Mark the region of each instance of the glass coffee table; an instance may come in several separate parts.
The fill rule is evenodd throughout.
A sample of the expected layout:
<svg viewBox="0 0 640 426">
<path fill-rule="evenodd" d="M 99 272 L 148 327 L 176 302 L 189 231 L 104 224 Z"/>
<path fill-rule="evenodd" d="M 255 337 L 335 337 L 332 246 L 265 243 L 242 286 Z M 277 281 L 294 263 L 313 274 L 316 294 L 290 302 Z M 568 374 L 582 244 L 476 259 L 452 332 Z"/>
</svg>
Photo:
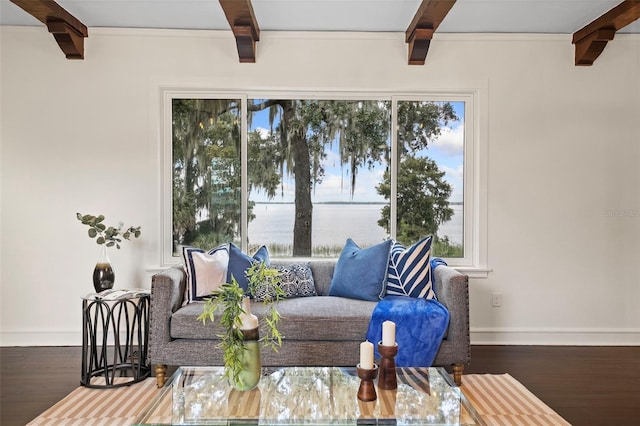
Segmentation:
<svg viewBox="0 0 640 426">
<path fill-rule="evenodd" d="M 323 367 L 302 367 L 264 368 L 259 385 L 251 391 L 237 391 L 230 387 L 221 367 L 181 367 L 176 371 L 151 404 L 145 409 L 137 420 L 136 425 L 219 425 L 242 424 L 267 425 L 387 425 L 483 425 L 482 421 L 460 390 L 454 385 L 447 372 L 441 368 L 397 368 L 398 390 L 387 390 L 376 388 L 377 400 L 364 403 L 356 398 L 360 382 L 355 368 Z"/>
</svg>

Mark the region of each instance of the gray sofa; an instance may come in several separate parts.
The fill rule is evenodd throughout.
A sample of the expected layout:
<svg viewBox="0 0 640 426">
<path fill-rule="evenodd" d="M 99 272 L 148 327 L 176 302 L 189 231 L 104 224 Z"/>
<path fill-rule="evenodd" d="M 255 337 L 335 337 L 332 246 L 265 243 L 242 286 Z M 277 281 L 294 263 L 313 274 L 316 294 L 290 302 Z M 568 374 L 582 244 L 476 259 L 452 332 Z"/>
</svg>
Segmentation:
<svg viewBox="0 0 640 426">
<path fill-rule="evenodd" d="M 265 347 L 262 351 L 262 362 L 264 366 L 355 366 L 359 361 L 359 345 L 365 338 L 370 318 L 376 302 L 358 300 L 328 296 L 336 260 L 310 260 L 311 267 L 318 296 L 285 299 L 279 302 L 278 310 L 282 317 L 279 328 L 284 338 L 282 346 L 277 353 Z M 221 331 L 216 323 L 209 322 L 205 325 L 196 319 L 202 311 L 202 303 L 192 303 L 182 307 L 187 275 L 182 267 L 172 267 L 152 277 L 148 355 L 150 364 L 154 364 L 158 386 L 162 386 L 166 379 L 167 366 L 197 366 L 222 365 L 222 354 L 217 336 Z M 433 365 L 450 367 L 455 381 L 459 386 L 464 366 L 470 359 L 468 289 L 468 277 L 447 266 L 438 266 L 434 271 L 434 287 L 438 300 L 449 309 L 450 319 L 449 327 Z M 260 318 L 266 310 L 262 303 L 252 301 L 252 312 Z M 293 263 L 273 260 L 271 265 L 281 265 Z"/>
</svg>

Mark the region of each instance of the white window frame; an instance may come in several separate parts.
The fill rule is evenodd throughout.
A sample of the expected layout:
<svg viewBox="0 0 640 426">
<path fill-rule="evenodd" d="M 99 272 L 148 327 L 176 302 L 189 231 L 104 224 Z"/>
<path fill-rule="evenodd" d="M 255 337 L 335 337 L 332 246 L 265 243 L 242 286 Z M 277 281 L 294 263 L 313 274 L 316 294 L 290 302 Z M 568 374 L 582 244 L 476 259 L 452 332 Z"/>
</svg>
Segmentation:
<svg viewBox="0 0 640 426">
<path fill-rule="evenodd" d="M 427 90 L 383 92 L 313 91 L 274 91 L 248 90 L 244 91 L 210 90 L 199 88 L 182 88 L 160 87 L 161 118 L 160 123 L 160 195 L 161 213 L 159 242 L 162 267 L 180 263 L 180 257 L 173 256 L 172 239 L 172 98 L 195 99 L 240 99 L 242 104 L 242 117 L 246 117 L 248 99 L 340 99 L 390 100 L 392 105 L 391 150 L 397 152 L 396 114 L 398 101 L 462 101 L 465 105 L 464 130 L 464 232 L 463 236 L 464 258 L 446 258 L 449 265 L 472 277 L 485 278 L 490 270 L 487 266 L 487 225 L 486 198 L 487 154 L 486 131 L 487 125 L 485 88 L 441 90 Z M 247 120 L 242 118 L 241 123 L 241 207 L 242 211 L 241 220 L 242 249 L 246 250 L 248 192 L 247 173 Z M 397 157 L 392 155 L 391 212 L 391 234 L 396 235 Z"/>
</svg>

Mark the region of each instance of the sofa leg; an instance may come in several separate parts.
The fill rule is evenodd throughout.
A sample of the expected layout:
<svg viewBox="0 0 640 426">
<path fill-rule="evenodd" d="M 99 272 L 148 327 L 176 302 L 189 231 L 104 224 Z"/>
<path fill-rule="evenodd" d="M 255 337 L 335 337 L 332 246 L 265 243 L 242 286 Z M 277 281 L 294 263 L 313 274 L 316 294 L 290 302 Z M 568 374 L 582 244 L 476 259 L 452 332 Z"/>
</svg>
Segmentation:
<svg viewBox="0 0 640 426">
<path fill-rule="evenodd" d="M 464 369 L 464 365 L 462 364 L 453 364 L 452 368 L 454 381 L 457 386 L 461 385 L 462 378 L 462 374 Z"/>
<path fill-rule="evenodd" d="M 157 386 L 159 388 L 163 387 L 166 381 L 166 377 L 167 365 L 161 364 L 157 364 L 155 367 Z"/>
</svg>

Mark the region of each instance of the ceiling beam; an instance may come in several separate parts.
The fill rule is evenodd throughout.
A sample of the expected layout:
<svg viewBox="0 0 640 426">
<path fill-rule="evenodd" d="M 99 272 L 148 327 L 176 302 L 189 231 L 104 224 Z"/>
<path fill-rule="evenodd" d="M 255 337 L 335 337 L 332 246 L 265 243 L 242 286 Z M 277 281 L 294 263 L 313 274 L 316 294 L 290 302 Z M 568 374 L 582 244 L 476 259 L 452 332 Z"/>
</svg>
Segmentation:
<svg viewBox="0 0 640 426">
<path fill-rule="evenodd" d="M 616 32 L 617 31 L 640 18 L 640 0 L 625 0 L 617 6 L 612 9 L 573 34 L 572 42 L 575 46 L 575 66 L 591 66 L 602 52 L 609 41 L 613 40 Z"/>
<path fill-rule="evenodd" d="M 408 45 L 408 65 L 424 65 L 432 37 L 437 28 L 454 5 L 456 0 L 423 0 L 405 34 L 405 40 Z"/>
<path fill-rule="evenodd" d="M 240 63 L 256 63 L 256 42 L 259 41 L 260 31 L 252 6 L 251 0 L 219 0 L 220 4 L 231 27 L 233 33 L 236 39 L 237 48 Z"/>
<path fill-rule="evenodd" d="M 11 0 L 11 1 L 43 23 L 47 26 L 48 30 L 54 37 L 67 59 L 84 59 L 84 38 L 88 37 L 88 30 L 86 26 L 54 1 L 52 0 Z"/>
</svg>

